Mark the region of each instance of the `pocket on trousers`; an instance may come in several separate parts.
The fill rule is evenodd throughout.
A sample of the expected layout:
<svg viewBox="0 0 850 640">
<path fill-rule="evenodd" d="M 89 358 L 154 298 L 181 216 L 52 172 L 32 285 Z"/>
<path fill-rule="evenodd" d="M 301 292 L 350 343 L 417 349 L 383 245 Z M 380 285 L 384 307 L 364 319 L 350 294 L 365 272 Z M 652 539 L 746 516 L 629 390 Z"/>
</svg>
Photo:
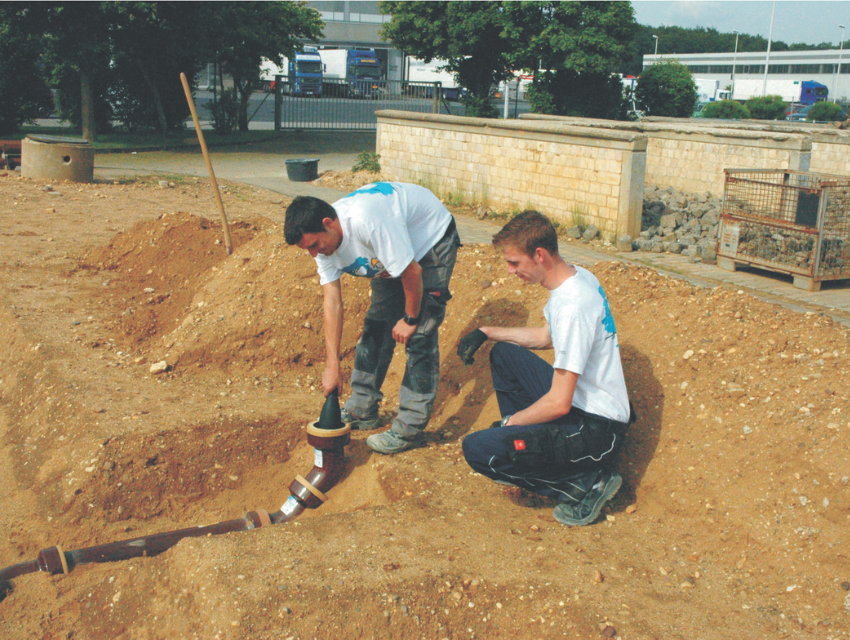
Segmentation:
<svg viewBox="0 0 850 640">
<path fill-rule="evenodd" d="M 595 423 L 583 416 L 578 424 L 566 425 L 552 425 L 553 455 L 557 464 L 584 464 L 593 465 L 600 461 L 603 456 L 611 452 L 614 442 L 614 435 L 611 430 Z"/>
<path fill-rule="evenodd" d="M 551 466 L 555 461 L 552 434 L 549 428 L 540 428 L 526 431 L 515 431 L 504 439 L 507 458 L 516 465 L 521 467 L 532 468 Z"/>
<path fill-rule="evenodd" d="M 417 330 L 418 333 L 427 334 L 437 329 L 445 317 L 446 305 L 448 301 L 452 296 L 447 288 L 426 290 L 423 295 L 421 309 L 421 320 Z"/>
</svg>

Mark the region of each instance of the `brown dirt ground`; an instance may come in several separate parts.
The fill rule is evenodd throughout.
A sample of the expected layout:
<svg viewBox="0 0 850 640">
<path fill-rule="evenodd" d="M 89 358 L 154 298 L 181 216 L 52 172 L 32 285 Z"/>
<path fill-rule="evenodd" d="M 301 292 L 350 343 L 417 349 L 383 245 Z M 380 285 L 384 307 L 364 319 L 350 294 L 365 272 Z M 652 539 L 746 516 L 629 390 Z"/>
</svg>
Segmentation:
<svg viewBox="0 0 850 640">
<path fill-rule="evenodd" d="M 481 323 L 539 324 L 546 291 L 509 279 L 490 246 L 462 248 L 443 332 L 441 386 L 426 447 L 389 458 L 368 452 L 364 434 L 353 434 L 345 477 L 324 506 L 285 526 L 184 541 L 158 557 L 79 567 L 66 577 L 32 574 L 17 578 L 0 604 L 0 637 L 7 639 L 334 638 L 601 638 L 603 626 L 620 638 L 850 638 L 848 330 L 820 314 L 797 314 L 726 287 L 707 289 L 614 261 L 592 267 L 607 291 L 617 322 L 628 386 L 638 414 L 618 465 L 625 485 L 595 525 L 572 530 L 551 519 L 552 502 L 490 482 L 471 472 L 462 459 L 460 440 L 498 417 L 484 348 L 472 367 L 461 366 L 454 353 L 459 337 Z M 161 189 L 156 180 L 53 186 L 0 172 L 0 220 L 2 285 L 0 367 L 0 567 L 33 559 L 41 549 L 57 544 L 70 549 L 237 517 L 252 509 L 278 510 L 293 478 L 313 465 L 303 427 L 319 413 L 323 350 L 319 290 L 311 259 L 283 242 L 281 227 L 286 198 L 251 187 L 226 185 L 224 199 L 233 228 L 235 253 L 226 258 L 215 203 L 205 180 L 186 179 Z M 366 281 L 348 278 L 344 284 L 347 312 L 344 340 L 349 368 L 368 294 Z M 391 419 L 403 364 L 399 353 L 387 377 L 384 416 Z M 172 370 L 155 377 L 149 365 L 165 359 Z"/>
</svg>

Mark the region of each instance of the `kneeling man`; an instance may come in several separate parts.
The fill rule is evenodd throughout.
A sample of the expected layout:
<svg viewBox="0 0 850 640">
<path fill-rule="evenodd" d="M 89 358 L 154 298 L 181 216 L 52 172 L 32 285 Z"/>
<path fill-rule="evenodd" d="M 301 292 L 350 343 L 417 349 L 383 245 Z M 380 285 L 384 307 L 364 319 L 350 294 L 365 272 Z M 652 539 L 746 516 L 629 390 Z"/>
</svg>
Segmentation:
<svg viewBox="0 0 850 640">
<path fill-rule="evenodd" d="M 475 351 L 488 339 L 497 341 L 490 354 L 491 371 L 502 420 L 493 424 L 491 428 L 470 434 L 462 441 L 465 458 L 474 470 L 499 482 L 511 484 L 560 501 L 554 511 L 554 518 L 565 525 L 580 526 L 592 523 L 621 486 L 622 478 L 610 467 L 633 419 L 621 363 L 615 324 L 604 291 L 595 276 L 582 267 L 566 263 L 559 254 L 556 230 L 546 217 L 535 211 L 526 211 L 514 218 L 493 238 L 494 246 L 502 251 L 509 272 L 530 284 L 539 284 L 551 292 L 544 310 L 545 325 L 533 328 L 482 327 L 461 339 L 457 353 L 466 364 L 472 364 Z M 555 350 L 554 367 L 529 350 L 549 348 Z"/>
</svg>

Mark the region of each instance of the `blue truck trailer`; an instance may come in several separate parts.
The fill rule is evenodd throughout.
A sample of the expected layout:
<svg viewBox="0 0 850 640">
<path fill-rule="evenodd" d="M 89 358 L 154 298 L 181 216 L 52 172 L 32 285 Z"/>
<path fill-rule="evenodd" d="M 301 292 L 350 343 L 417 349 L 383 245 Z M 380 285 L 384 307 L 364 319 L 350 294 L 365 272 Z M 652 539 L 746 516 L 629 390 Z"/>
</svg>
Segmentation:
<svg viewBox="0 0 850 640">
<path fill-rule="evenodd" d="M 324 49 L 319 51 L 323 65 L 323 77 L 325 84 L 325 92 L 337 92 L 346 97 L 374 97 L 383 92 L 386 84 L 381 64 L 374 50 L 340 49 Z"/>
</svg>

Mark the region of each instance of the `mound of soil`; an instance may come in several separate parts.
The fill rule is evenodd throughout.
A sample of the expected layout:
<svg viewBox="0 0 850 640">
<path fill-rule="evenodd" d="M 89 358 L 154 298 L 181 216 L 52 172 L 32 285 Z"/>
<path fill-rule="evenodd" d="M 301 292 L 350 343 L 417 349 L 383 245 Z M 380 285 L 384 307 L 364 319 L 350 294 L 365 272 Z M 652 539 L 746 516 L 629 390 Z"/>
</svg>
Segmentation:
<svg viewBox="0 0 850 640">
<path fill-rule="evenodd" d="M 488 345 L 467 368 L 453 355 L 460 337 L 480 324 L 539 325 L 547 292 L 510 278 L 490 246 L 470 245 L 460 250 L 449 311 L 441 335 L 441 384 L 425 447 L 388 458 L 370 452 L 358 432 L 347 449 L 346 473 L 322 507 L 285 526 L 184 541 L 160 556 L 77 568 L 69 576 L 26 575 L 5 586 L 0 626 L 3 638 L 257 638 L 420 637 L 424 638 L 611 637 L 631 638 L 850 637 L 850 563 L 847 558 L 850 500 L 847 329 L 816 313 L 798 314 L 729 288 L 702 289 L 644 268 L 606 261 L 591 267 L 605 287 L 615 316 L 630 395 L 638 413 L 618 465 L 625 484 L 597 524 L 574 530 L 552 520 L 553 502 L 487 481 L 466 467 L 459 444 L 467 433 L 487 426 L 499 415 L 487 366 Z M 85 185 L 47 184 L 0 173 L 3 290 L 0 317 L 7 337 L 0 346 L 0 524 L 7 534 L 0 543 L 0 567 L 24 562 L 55 543 L 69 549 L 239 517 L 251 509 L 278 510 L 295 475 L 309 472 L 313 454 L 304 427 L 319 414 L 323 351 L 321 296 L 312 259 L 283 242 L 281 226 L 286 200 L 254 188 L 228 184 L 224 194 L 236 250 L 227 257 L 214 203 L 205 182 L 190 179 L 166 190 L 153 181 Z M 345 279 L 345 367 L 350 367 L 369 293 L 366 280 Z M 382 417 L 392 419 L 404 364 L 400 351 L 388 371 Z M 150 364 L 164 360 L 170 370 L 153 375 Z"/>
</svg>

